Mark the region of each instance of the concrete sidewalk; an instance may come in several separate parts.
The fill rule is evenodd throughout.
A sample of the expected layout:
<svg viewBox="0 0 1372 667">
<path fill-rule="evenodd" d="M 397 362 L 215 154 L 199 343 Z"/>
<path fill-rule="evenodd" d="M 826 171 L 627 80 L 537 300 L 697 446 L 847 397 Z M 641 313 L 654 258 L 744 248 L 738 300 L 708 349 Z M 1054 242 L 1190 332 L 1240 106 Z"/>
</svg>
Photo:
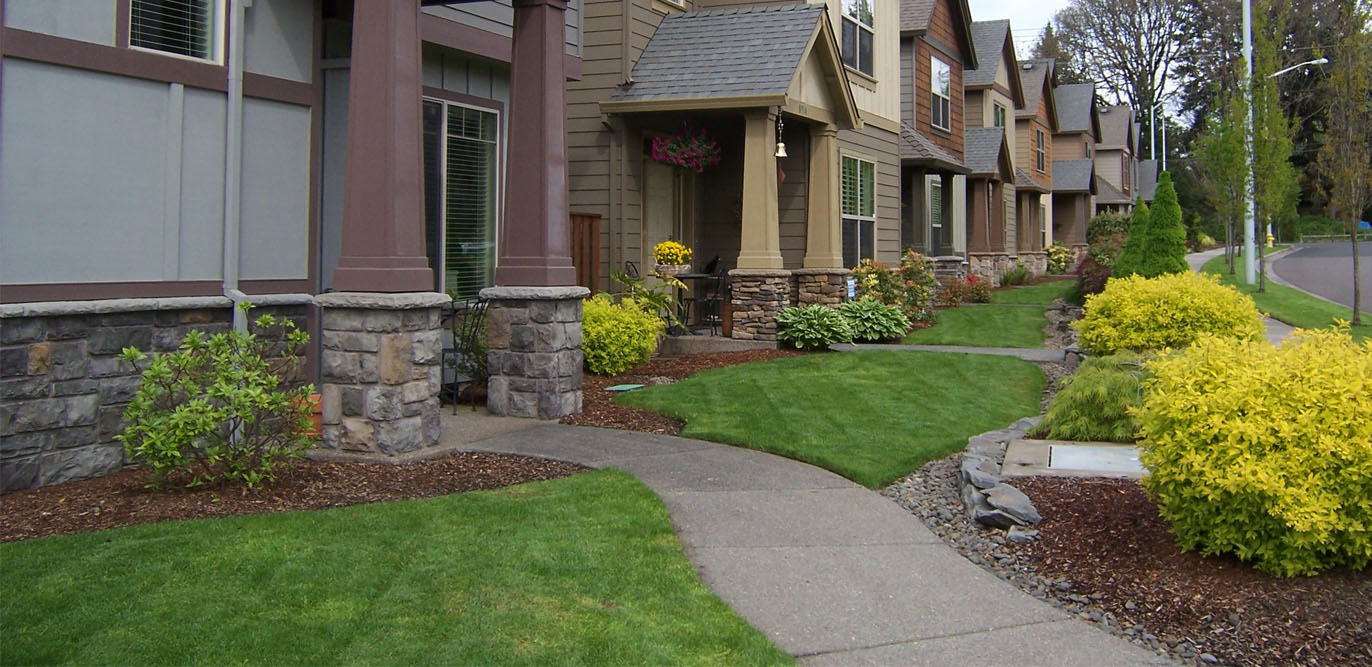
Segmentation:
<svg viewBox="0 0 1372 667">
<path fill-rule="evenodd" d="M 663 499 L 688 557 L 706 585 L 782 649 L 813 664 L 933 664 L 1118 665 L 1169 664 L 1167 660 L 1079 621 L 1006 583 L 958 555 L 914 517 L 886 498 L 825 470 L 762 452 L 693 440 L 633 432 L 536 423 L 530 427 L 462 445 L 463 450 L 524 454 L 574 462 L 596 468 L 619 468 L 637 476 Z"/>
<path fill-rule="evenodd" d="M 1275 345 L 1283 340 L 1294 331 L 1294 327 L 1269 317 L 1264 316 L 1263 321 L 1266 328 L 1265 337 Z M 1195 272 L 1200 272 L 1207 261 L 1224 254 L 1224 248 L 1220 248 L 1186 255 L 1187 262 Z M 1280 254 L 1280 252 L 1268 256 L 1269 260 Z M 1273 277 L 1269 270 L 1269 280 Z"/>
</svg>

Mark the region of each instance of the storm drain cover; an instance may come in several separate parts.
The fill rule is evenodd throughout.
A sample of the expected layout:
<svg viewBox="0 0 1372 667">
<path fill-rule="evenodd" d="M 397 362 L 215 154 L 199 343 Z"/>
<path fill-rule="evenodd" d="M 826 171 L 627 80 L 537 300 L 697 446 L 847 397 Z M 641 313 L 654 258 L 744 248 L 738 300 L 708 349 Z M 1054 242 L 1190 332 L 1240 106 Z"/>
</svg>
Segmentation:
<svg viewBox="0 0 1372 667">
<path fill-rule="evenodd" d="M 1052 445 L 1050 448 L 1048 468 L 1122 473 L 1143 474 L 1143 468 L 1139 460 L 1138 448 L 1129 446 L 1059 445 Z"/>
</svg>

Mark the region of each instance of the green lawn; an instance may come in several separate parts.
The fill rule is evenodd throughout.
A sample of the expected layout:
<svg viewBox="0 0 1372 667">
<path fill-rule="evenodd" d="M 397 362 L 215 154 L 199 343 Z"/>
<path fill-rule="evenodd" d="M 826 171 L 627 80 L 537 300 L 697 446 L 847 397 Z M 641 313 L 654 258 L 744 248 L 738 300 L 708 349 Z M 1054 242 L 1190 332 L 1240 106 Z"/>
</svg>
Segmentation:
<svg viewBox="0 0 1372 667">
<path fill-rule="evenodd" d="M 1266 293 L 1258 293 L 1256 287 L 1244 284 L 1241 267 L 1238 274 L 1230 275 L 1222 254 L 1206 262 L 1202 271 L 1218 276 L 1222 283 L 1231 286 L 1252 297 L 1258 308 L 1275 319 L 1300 328 L 1326 328 L 1332 325 L 1335 319 L 1350 320 L 1353 312 L 1350 308 L 1308 295 L 1299 291 L 1268 280 Z M 1358 341 L 1372 337 L 1372 324 L 1365 324 L 1352 330 L 1353 337 Z"/>
<path fill-rule="evenodd" d="M 969 436 L 1006 426 L 1020 418 L 1036 414 L 1045 376 L 1035 365 L 1014 358 L 892 350 L 815 354 L 709 370 L 675 384 L 649 388 L 624 394 L 618 401 L 686 420 L 683 436 L 760 449 L 823 467 L 871 488 L 878 488 L 910 472 L 923 463 L 964 447 Z"/>
<path fill-rule="evenodd" d="M 960 345 L 986 347 L 1042 348 L 1044 338 L 1043 328 L 1049 324 L 1043 308 L 1007 303 L 999 304 L 970 305 L 957 308 L 941 310 L 936 313 L 935 325 L 929 328 L 913 331 L 901 341 L 907 344 L 946 345 Z"/>
<path fill-rule="evenodd" d="M 1049 305 L 1057 298 L 1066 298 L 1076 281 L 1068 279 L 1043 282 L 1036 285 L 992 291 L 992 303 L 1003 304 L 1038 304 Z"/>
<path fill-rule="evenodd" d="M 498 490 L 317 511 L 156 524 L 0 545 L 0 622 L 4 627 L 0 664 L 681 664 L 782 663 L 791 661 L 703 586 L 683 554 L 661 501 L 633 477 L 615 470 Z"/>
</svg>

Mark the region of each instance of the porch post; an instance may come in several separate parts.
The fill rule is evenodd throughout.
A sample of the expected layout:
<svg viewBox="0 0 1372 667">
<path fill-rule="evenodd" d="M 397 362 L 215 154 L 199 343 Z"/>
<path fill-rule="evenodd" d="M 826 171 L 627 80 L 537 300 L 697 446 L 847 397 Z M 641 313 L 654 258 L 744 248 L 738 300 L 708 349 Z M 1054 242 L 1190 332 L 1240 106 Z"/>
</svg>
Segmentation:
<svg viewBox="0 0 1372 667">
<path fill-rule="evenodd" d="M 834 268 L 843 266 L 839 155 L 836 125 L 814 125 L 811 132 L 810 170 L 807 221 L 807 246 L 803 264 L 804 268 Z"/>
<path fill-rule="evenodd" d="M 341 256 L 333 278 L 335 290 L 365 292 L 407 292 L 432 291 L 434 284 L 426 253 L 422 204 L 420 0 L 357 0 L 354 5 L 346 148 L 345 185 Z"/>
<path fill-rule="evenodd" d="M 779 270 L 784 268 L 779 248 L 779 224 L 775 128 L 777 115 L 772 109 L 759 109 L 745 112 L 745 135 L 741 242 L 737 265 L 739 269 Z"/>
</svg>

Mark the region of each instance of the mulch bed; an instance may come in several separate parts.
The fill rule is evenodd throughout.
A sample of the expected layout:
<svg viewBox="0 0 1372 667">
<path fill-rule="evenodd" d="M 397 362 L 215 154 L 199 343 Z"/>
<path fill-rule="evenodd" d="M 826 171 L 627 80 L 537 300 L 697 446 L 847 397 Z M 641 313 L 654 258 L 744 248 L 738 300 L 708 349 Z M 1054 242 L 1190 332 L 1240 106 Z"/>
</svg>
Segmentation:
<svg viewBox="0 0 1372 667">
<path fill-rule="evenodd" d="M 108 476 L 0 495 L 0 542 L 105 529 L 152 522 L 330 508 L 382 501 L 422 498 L 569 476 L 587 469 L 574 464 L 520 456 L 480 453 L 459 453 L 403 465 L 374 463 L 299 461 L 295 468 L 279 473 L 275 484 L 253 490 L 236 487 L 215 487 L 154 491 L 144 487 L 151 475 L 144 469 L 127 469 Z"/>
<path fill-rule="evenodd" d="M 1231 558 L 1179 552 L 1166 524 L 1136 481 L 1039 477 L 1017 483 L 1044 516 L 1037 542 L 1006 546 L 1021 553 L 1044 576 L 1072 581 L 1071 592 L 1114 614 L 1119 628 L 1141 626 L 1170 644 L 1189 643 L 1195 656 L 1209 654 L 1221 663 L 1241 665 L 1286 664 L 1330 665 L 1372 664 L 1372 567 L 1359 572 L 1338 570 L 1312 577 L 1278 578 Z"/>
<path fill-rule="evenodd" d="M 742 351 L 714 353 L 655 359 L 628 372 L 611 377 L 598 376 L 589 373 L 583 374 L 583 408 L 581 413 L 564 417 L 560 422 L 568 424 L 672 435 L 678 435 L 684 426 L 683 421 L 645 410 L 618 404 L 613 401 L 617 393 L 605 391 L 606 387 L 624 384 L 660 385 L 675 382 L 705 370 L 727 366 L 805 354 L 797 350 L 782 349 L 778 350 L 761 349 Z"/>
</svg>

